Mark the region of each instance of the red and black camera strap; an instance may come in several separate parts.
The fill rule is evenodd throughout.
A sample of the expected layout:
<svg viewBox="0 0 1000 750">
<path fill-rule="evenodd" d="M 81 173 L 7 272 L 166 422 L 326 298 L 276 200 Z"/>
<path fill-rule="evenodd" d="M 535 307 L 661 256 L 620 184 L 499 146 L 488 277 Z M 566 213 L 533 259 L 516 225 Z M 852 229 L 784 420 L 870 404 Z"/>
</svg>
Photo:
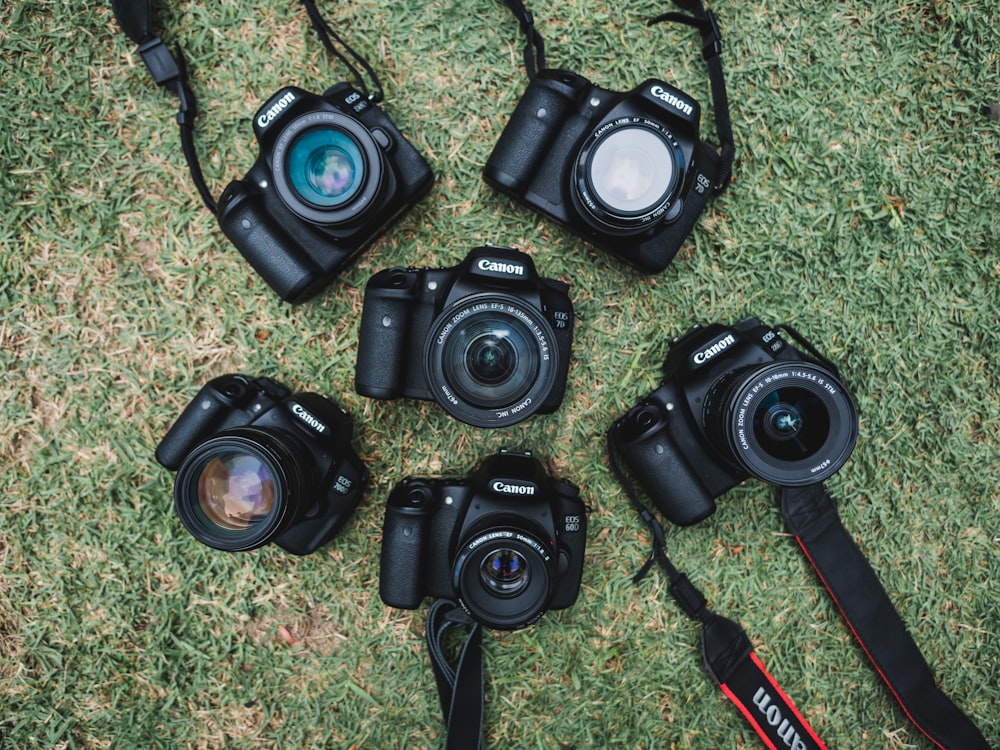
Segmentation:
<svg viewBox="0 0 1000 750">
<path fill-rule="evenodd" d="M 118 24 L 129 38 L 138 45 L 138 52 L 156 84 L 172 92 L 180 100 L 177 118 L 183 152 L 193 181 L 204 204 L 213 214 L 217 214 L 217 203 L 208 186 L 201 169 L 194 143 L 194 123 L 197 113 L 195 97 L 189 85 L 182 50 L 177 46 L 172 53 L 163 40 L 154 33 L 152 0 L 110 0 Z M 349 46 L 322 17 L 317 8 L 314 0 L 301 0 L 313 27 L 327 51 L 347 67 L 357 82 L 357 87 L 371 102 L 382 101 L 383 91 L 379 78 L 366 59 Z M 354 63 L 363 68 L 374 83 L 375 90 L 370 92 L 361 73 Z M 347 52 L 341 53 L 333 42 L 340 45 Z"/>
<path fill-rule="evenodd" d="M 675 602 L 688 617 L 701 623 L 701 645 L 703 661 L 708 673 L 767 747 L 773 750 L 827 750 L 825 745 L 756 655 L 745 631 L 738 623 L 713 612 L 708 608 L 706 599 L 685 574 L 677 569 L 666 554 L 665 532 L 660 522 L 638 499 L 636 490 L 619 465 L 612 436 L 615 429 L 613 425 L 607 435 L 609 463 L 613 474 L 619 481 L 633 506 L 650 530 L 652 541 L 652 554 L 633 579 L 636 584 L 646 576 L 654 564 L 658 564 L 668 577 L 668 591 Z"/>
<path fill-rule="evenodd" d="M 912 723 L 938 747 L 950 750 L 989 750 L 989 744 L 974 723 L 941 691 L 929 666 L 871 566 L 841 522 L 835 502 L 822 484 L 798 488 L 783 488 L 781 501 L 786 527 L 793 534 L 866 655 Z"/>
<path fill-rule="evenodd" d="M 834 501 L 822 484 L 799 488 L 782 488 L 782 510 L 787 529 L 794 535 L 864 651 L 911 722 L 941 750 L 990 750 L 990 746 L 974 723 L 938 688 L 931 670 L 866 558 L 843 526 Z M 659 521 L 638 499 L 635 488 L 619 466 L 612 436 L 615 426 L 608 431 L 609 466 L 636 510 L 651 531 L 653 553 L 633 580 L 638 583 L 657 562 L 671 581 L 667 590 L 686 615 L 702 623 L 702 648 L 706 669 L 769 748 L 809 749 L 826 747 L 756 656 L 744 630 L 737 623 L 710 612 L 700 591 L 670 561 L 665 552 L 665 534 Z"/>
</svg>

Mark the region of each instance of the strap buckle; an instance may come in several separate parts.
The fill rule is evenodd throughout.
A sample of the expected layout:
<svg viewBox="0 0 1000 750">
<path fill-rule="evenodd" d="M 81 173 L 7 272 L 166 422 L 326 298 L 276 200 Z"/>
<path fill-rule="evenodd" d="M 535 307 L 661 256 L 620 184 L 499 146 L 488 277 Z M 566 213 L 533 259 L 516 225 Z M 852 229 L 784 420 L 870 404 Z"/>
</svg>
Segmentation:
<svg viewBox="0 0 1000 750">
<path fill-rule="evenodd" d="M 703 40 L 705 43 L 702 49 L 703 58 L 707 61 L 715 57 L 720 56 L 722 51 L 721 34 L 715 14 L 709 9 L 705 15 L 710 26 L 709 34 L 703 33 Z"/>
<path fill-rule="evenodd" d="M 172 54 L 160 37 L 154 37 L 138 46 L 138 52 L 154 80 L 159 86 L 173 88 L 173 84 L 182 77 L 181 68 Z"/>
</svg>

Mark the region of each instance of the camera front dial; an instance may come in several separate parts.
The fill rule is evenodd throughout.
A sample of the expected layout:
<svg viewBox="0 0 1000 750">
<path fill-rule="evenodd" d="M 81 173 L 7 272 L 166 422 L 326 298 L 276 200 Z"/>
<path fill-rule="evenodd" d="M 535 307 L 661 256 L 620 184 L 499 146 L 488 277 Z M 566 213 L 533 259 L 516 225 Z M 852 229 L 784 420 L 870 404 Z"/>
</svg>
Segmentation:
<svg viewBox="0 0 1000 750">
<path fill-rule="evenodd" d="M 627 117 L 614 120 L 599 127 L 583 144 L 575 166 L 574 181 L 577 195 L 588 214 L 602 224 L 621 229 L 640 228 L 668 213 L 683 172 L 684 160 L 680 147 L 673 135 L 663 126 L 644 117 Z"/>
<path fill-rule="evenodd" d="M 508 426 L 527 418 L 541 406 L 553 387 L 557 371 L 556 363 L 557 351 L 554 332 L 541 312 L 510 295 L 486 293 L 468 297 L 442 312 L 429 329 L 425 357 L 425 376 L 435 399 L 452 415 L 473 426 L 486 427 Z"/>
<path fill-rule="evenodd" d="M 538 538 L 520 528 L 496 527 L 476 534 L 461 545 L 453 567 L 453 585 L 463 605 L 475 619 L 484 625 L 495 629 L 512 630 L 528 626 L 544 614 L 552 597 L 556 573 L 555 561 L 548 548 Z"/>
<path fill-rule="evenodd" d="M 751 475 L 776 486 L 802 486 L 823 481 L 840 469 L 850 456 L 857 438 L 858 418 L 856 406 L 846 390 L 833 373 L 820 365 L 806 362 L 780 361 L 733 372 L 719 380 L 705 404 L 705 426 L 726 446 L 732 458 Z"/>
<path fill-rule="evenodd" d="M 272 170 L 275 189 L 286 206 L 301 218 L 317 224 L 330 225 L 344 223 L 358 218 L 374 203 L 381 190 L 385 169 L 380 148 L 370 132 L 358 121 L 342 113 L 324 110 L 306 113 L 291 121 L 280 133 L 275 143 L 272 158 Z"/>
<path fill-rule="evenodd" d="M 184 526 L 197 540 L 210 547 L 228 551 L 244 551 L 257 548 L 272 541 L 283 532 L 298 513 L 299 488 L 304 485 L 292 451 L 268 433 L 248 428 L 239 428 L 209 439 L 192 450 L 179 467 L 174 486 L 175 509 Z"/>
</svg>

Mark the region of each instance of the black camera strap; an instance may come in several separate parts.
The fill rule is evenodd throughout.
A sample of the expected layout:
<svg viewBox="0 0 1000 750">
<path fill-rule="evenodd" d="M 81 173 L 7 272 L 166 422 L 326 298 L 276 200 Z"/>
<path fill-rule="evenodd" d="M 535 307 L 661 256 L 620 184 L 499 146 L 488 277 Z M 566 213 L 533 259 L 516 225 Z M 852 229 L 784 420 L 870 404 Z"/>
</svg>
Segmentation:
<svg viewBox="0 0 1000 750">
<path fill-rule="evenodd" d="M 677 5 L 689 11 L 691 15 L 673 12 L 666 13 L 649 20 L 647 25 L 652 26 L 662 22 L 674 22 L 692 26 L 700 32 L 703 44 L 702 53 L 708 68 L 716 126 L 716 130 L 720 148 L 718 170 L 713 186 L 714 194 L 718 195 L 726 190 L 730 181 L 735 153 L 735 146 L 727 91 L 721 57 L 722 46 L 720 30 L 714 13 L 706 9 L 700 0 L 673 0 Z"/>
<path fill-rule="evenodd" d="M 708 608 L 706 599 L 690 580 L 673 565 L 666 553 L 665 533 L 659 520 L 639 501 L 635 488 L 622 470 L 617 460 L 613 436 L 617 423 L 607 432 L 607 449 L 612 473 L 621 484 L 632 505 L 649 528 L 652 540 L 652 554 L 632 580 L 637 584 L 647 575 L 654 563 L 659 564 L 669 579 L 668 590 L 675 602 L 688 617 L 701 623 L 702 657 L 707 670 L 714 681 L 768 748 L 788 747 L 797 750 L 826 750 L 826 746 L 798 710 L 790 698 L 771 675 L 754 651 L 745 630 L 736 622 L 714 613 Z"/>
<path fill-rule="evenodd" d="M 715 15 L 704 8 L 701 0 L 673 0 L 678 5 L 691 13 L 689 14 L 669 12 L 649 20 L 646 25 L 651 26 L 667 21 L 681 23 L 696 28 L 701 33 L 703 44 L 702 53 L 708 68 L 720 152 L 715 152 L 718 161 L 713 182 L 713 194 L 718 195 L 725 191 L 730 182 L 735 154 L 735 146 L 721 54 L 721 34 Z M 521 0 L 502 0 L 519 22 L 526 41 L 523 54 L 525 67 L 529 80 L 535 78 L 537 71 L 546 67 L 543 39 L 535 27 L 534 19 Z"/>
<path fill-rule="evenodd" d="M 138 51 L 156 84 L 174 93 L 179 99 L 179 110 L 176 118 L 179 126 L 182 148 L 194 183 L 204 204 L 214 214 L 216 210 L 216 203 L 203 176 L 194 143 L 194 121 L 197 115 L 195 98 L 188 84 L 183 55 L 178 47 L 172 54 L 161 38 L 153 33 L 153 20 L 151 0 L 110 0 L 117 21 L 129 38 L 138 45 Z"/>
<path fill-rule="evenodd" d="M 194 123 L 197 113 L 195 97 L 189 86 L 182 52 L 178 46 L 171 52 L 161 38 L 153 33 L 153 14 L 151 0 L 110 0 L 117 21 L 128 37 L 138 45 L 138 51 L 156 84 L 174 93 L 179 99 L 178 121 L 183 152 L 193 181 L 204 204 L 213 214 L 217 213 L 217 204 L 204 178 L 194 143 Z M 313 0 L 300 0 L 306 10 L 312 25 L 326 49 L 349 69 L 356 81 L 359 89 L 370 101 L 377 103 L 383 99 L 383 90 L 379 79 L 369 63 L 342 39 L 321 16 Z M 358 68 L 349 57 L 362 67 L 374 84 L 374 92 L 370 92 Z M 344 48 L 346 54 L 339 52 L 333 41 Z"/>
<path fill-rule="evenodd" d="M 843 525 L 834 500 L 822 484 L 782 489 L 782 511 L 787 529 L 793 534 L 864 652 L 914 725 L 938 747 L 948 750 L 989 750 L 989 746 L 979 729 L 939 688 L 931 670 L 870 564 Z"/>
<path fill-rule="evenodd" d="M 474 620 L 460 607 L 451 601 L 440 599 L 431 604 L 427 615 L 425 635 L 437 686 L 440 705 L 447 728 L 446 750 L 479 750 L 483 749 L 484 679 L 482 645 L 482 626 Z M 457 664 L 453 665 L 446 654 L 445 638 L 454 630 L 464 631 L 465 641 L 461 649 Z"/>
<path fill-rule="evenodd" d="M 535 27 L 533 17 L 521 0 L 503 0 L 505 4 L 511 11 L 520 24 L 522 33 L 526 36 L 526 43 L 523 53 L 526 72 L 530 81 L 535 78 L 537 71 L 546 67 L 544 45 L 544 40 Z"/>
</svg>

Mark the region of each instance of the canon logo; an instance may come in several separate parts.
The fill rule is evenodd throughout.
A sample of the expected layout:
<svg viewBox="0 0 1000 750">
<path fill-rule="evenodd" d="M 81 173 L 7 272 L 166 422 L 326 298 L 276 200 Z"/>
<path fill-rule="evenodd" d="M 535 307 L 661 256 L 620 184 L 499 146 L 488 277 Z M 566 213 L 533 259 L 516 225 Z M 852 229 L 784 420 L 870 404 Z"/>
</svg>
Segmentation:
<svg viewBox="0 0 1000 750">
<path fill-rule="evenodd" d="M 536 489 L 534 485 L 518 485 L 505 483 L 499 480 L 494 480 L 490 486 L 493 491 L 500 494 L 517 495 L 534 495 Z"/>
<path fill-rule="evenodd" d="M 525 276 L 525 268 L 523 264 L 506 263 L 484 258 L 479 261 L 477 265 L 480 270 L 521 276 Z"/>
<path fill-rule="evenodd" d="M 654 85 L 650 90 L 650 94 L 687 115 L 691 115 L 693 111 L 693 106 L 688 102 L 665 90 L 660 85 Z"/>
<path fill-rule="evenodd" d="M 298 403 L 294 403 L 291 410 L 297 417 L 321 434 L 327 431 L 327 426 Z"/>
<path fill-rule="evenodd" d="M 725 337 L 714 343 L 706 349 L 697 353 L 692 357 L 695 364 L 702 364 L 715 356 L 727 348 L 731 345 L 736 343 L 735 337 L 731 334 L 727 334 Z"/>
<path fill-rule="evenodd" d="M 775 729 L 777 735 L 790 750 L 807 750 L 808 746 L 801 738 L 795 726 L 786 718 L 782 715 L 781 708 L 772 702 L 772 698 L 763 687 L 759 687 L 754 696 L 753 702 L 769 726 Z"/>
<path fill-rule="evenodd" d="M 265 128 L 285 109 L 296 99 L 295 95 L 289 91 L 282 96 L 265 112 L 260 115 L 257 120 L 257 125 L 261 128 Z"/>
</svg>

